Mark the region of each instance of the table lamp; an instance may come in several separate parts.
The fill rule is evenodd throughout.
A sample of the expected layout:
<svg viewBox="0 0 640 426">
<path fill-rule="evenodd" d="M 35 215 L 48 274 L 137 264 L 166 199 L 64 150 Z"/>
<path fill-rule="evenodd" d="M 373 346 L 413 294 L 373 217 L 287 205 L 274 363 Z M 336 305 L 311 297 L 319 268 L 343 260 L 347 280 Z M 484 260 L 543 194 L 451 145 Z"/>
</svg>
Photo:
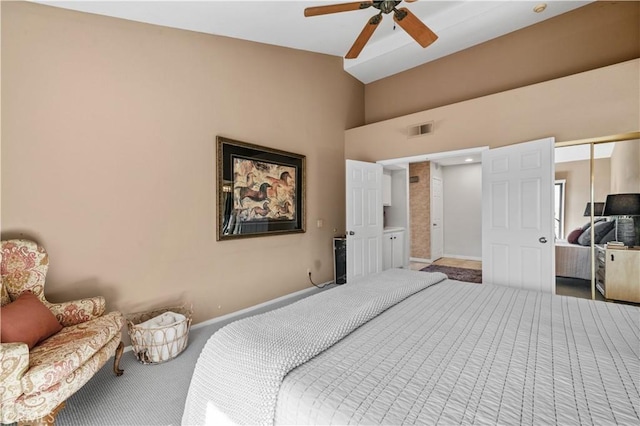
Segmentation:
<svg viewBox="0 0 640 426">
<path fill-rule="evenodd" d="M 616 216 L 616 240 L 624 243 L 625 245 L 632 246 L 636 244 L 636 236 L 634 220 L 633 216 L 640 216 L 640 193 L 628 193 L 624 194 L 609 194 L 606 199 L 603 213 L 603 216 Z"/>
<path fill-rule="evenodd" d="M 603 216 L 603 212 L 605 204 L 604 202 L 595 202 L 594 205 L 594 217 L 599 217 Z M 591 215 L 591 202 L 586 203 L 586 208 L 584 212 L 583 216 L 587 217 Z"/>
</svg>

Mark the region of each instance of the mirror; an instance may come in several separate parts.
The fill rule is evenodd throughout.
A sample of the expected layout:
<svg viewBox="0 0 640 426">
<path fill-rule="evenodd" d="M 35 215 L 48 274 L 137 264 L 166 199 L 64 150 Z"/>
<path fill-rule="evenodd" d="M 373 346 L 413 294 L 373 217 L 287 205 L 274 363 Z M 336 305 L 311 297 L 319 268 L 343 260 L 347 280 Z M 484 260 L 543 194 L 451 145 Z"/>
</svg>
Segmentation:
<svg viewBox="0 0 640 426">
<path fill-rule="evenodd" d="M 556 294 L 604 300 L 613 299 L 606 288 L 606 274 L 615 273 L 605 269 L 602 260 L 598 264 L 598 256 L 603 257 L 607 242 L 618 240 L 616 218 L 603 216 L 602 208 L 608 194 L 640 193 L 640 141 L 638 132 L 618 137 L 603 138 L 582 141 L 558 143 L 555 151 L 556 165 L 555 175 L 556 181 L 555 211 L 556 223 Z M 635 245 L 640 245 L 640 218 L 630 219 L 635 231 Z M 634 297 L 628 295 L 621 301 L 629 301 Z M 591 201 L 594 202 L 593 218 L 591 214 Z M 640 250 L 636 253 L 640 256 Z"/>
</svg>

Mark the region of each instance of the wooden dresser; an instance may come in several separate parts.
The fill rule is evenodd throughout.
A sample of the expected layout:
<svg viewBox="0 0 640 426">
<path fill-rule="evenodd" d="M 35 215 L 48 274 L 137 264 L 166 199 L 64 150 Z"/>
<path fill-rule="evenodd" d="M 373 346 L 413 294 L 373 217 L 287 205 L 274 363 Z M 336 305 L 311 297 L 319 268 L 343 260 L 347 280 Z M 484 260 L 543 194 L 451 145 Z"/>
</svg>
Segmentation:
<svg viewBox="0 0 640 426">
<path fill-rule="evenodd" d="M 619 249 L 605 248 L 604 246 L 596 245 L 596 287 L 606 299 L 610 299 L 636 303 L 640 303 L 640 249 L 627 249 L 623 250 Z"/>
</svg>

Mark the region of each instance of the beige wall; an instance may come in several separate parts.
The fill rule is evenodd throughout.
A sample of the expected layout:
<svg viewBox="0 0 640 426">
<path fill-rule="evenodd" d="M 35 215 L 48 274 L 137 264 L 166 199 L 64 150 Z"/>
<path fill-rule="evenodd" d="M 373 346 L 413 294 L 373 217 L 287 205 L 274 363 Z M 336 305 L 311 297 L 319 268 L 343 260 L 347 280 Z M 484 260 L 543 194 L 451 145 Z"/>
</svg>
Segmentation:
<svg viewBox="0 0 640 426">
<path fill-rule="evenodd" d="M 371 123 L 430 109 L 602 67 L 640 57 L 640 1 L 620 2 L 598 1 L 534 25 L 412 69 L 369 84 L 365 88 L 366 123 Z"/>
<path fill-rule="evenodd" d="M 565 238 L 573 230 L 582 226 L 591 219 L 583 216 L 587 203 L 590 199 L 590 160 L 583 160 L 578 161 L 564 162 L 555 164 L 555 179 L 566 179 L 565 190 L 565 224 L 564 235 L 558 237 Z M 610 193 L 611 173 L 611 162 L 609 158 L 603 158 L 594 160 L 594 197 L 596 202 L 605 202 L 606 195 Z"/>
<path fill-rule="evenodd" d="M 308 287 L 306 268 L 311 268 L 315 282 L 326 282 L 333 278 L 332 247 L 333 228 L 344 233 L 344 129 L 363 124 L 364 86 L 343 71 L 341 58 L 75 12 L 30 3 L 2 2 L 2 238 L 33 237 L 47 248 L 51 261 L 46 291 L 53 301 L 99 294 L 106 296 L 109 308 L 130 312 L 181 300 L 193 301 L 196 323 Z M 307 233 L 216 242 L 215 135 L 223 136 L 307 155 Z M 316 219 L 324 219 L 324 228 L 316 228 Z"/>
<path fill-rule="evenodd" d="M 617 142 L 614 147 L 611 158 L 611 188 L 610 193 L 614 194 L 621 193 L 640 193 L 640 140 Z"/>
<path fill-rule="evenodd" d="M 409 163 L 409 177 L 418 177 L 418 182 L 409 183 L 410 224 L 410 238 L 411 242 L 410 253 L 410 257 L 418 259 L 430 259 L 430 172 L 430 162 Z"/>
<path fill-rule="evenodd" d="M 26 236 L 42 242 L 52 256 L 47 288 L 52 301 L 99 294 L 106 296 L 110 307 L 129 312 L 182 299 L 195 302 L 195 322 L 227 313 L 307 287 L 306 268 L 311 268 L 316 282 L 332 279 L 331 237 L 344 231 L 344 158 L 376 160 L 483 145 L 499 146 L 552 134 L 562 141 L 638 130 L 638 61 L 435 109 L 418 108 L 421 112 L 364 127 L 364 86 L 343 72 L 341 58 L 68 11 L 30 3 L 2 2 L 2 105 L 1 224 L 2 238 Z M 215 242 L 215 135 L 225 136 L 307 155 L 307 234 Z M 435 119 L 435 135 L 407 140 L 405 126 Z M 549 78 L 544 63 L 535 63 L 539 81 Z M 402 93 L 381 103 L 412 103 Z M 606 53 L 588 46 L 594 58 Z M 324 228 L 315 228 L 316 219 L 324 219 Z M 408 83 L 411 92 L 422 86 Z"/>
<path fill-rule="evenodd" d="M 345 158 L 364 161 L 374 161 L 448 151 L 480 146 L 496 147 L 555 135 L 556 141 L 565 141 L 637 131 L 640 127 L 640 59 L 622 63 L 554 80 L 429 110 L 352 129 L 345 131 Z M 434 132 L 428 135 L 409 138 L 407 134 L 407 126 L 434 121 Z"/>
</svg>

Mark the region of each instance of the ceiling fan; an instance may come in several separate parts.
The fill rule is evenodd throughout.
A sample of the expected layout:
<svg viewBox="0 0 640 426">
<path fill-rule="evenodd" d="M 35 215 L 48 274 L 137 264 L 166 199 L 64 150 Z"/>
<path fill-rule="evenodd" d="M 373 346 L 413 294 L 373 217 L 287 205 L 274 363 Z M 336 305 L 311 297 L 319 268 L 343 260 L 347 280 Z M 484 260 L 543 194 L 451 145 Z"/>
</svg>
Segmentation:
<svg viewBox="0 0 640 426">
<path fill-rule="evenodd" d="M 365 9 L 372 6 L 380 11 L 378 14 L 371 17 L 345 57 L 349 59 L 357 58 L 379 24 L 382 20 L 384 14 L 394 13 L 394 21 L 399 24 L 402 28 L 424 48 L 435 42 L 438 36 L 432 31 L 413 14 L 406 8 L 396 8 L 403 0 L 396 1 L 387 0 L 385 1 L 363 1 L 312 7 L 305 8 L 304 15 L 307 17 L 349 11 Z M 417 0 L 404 0 L 410 3 Z"/>
</svg>

